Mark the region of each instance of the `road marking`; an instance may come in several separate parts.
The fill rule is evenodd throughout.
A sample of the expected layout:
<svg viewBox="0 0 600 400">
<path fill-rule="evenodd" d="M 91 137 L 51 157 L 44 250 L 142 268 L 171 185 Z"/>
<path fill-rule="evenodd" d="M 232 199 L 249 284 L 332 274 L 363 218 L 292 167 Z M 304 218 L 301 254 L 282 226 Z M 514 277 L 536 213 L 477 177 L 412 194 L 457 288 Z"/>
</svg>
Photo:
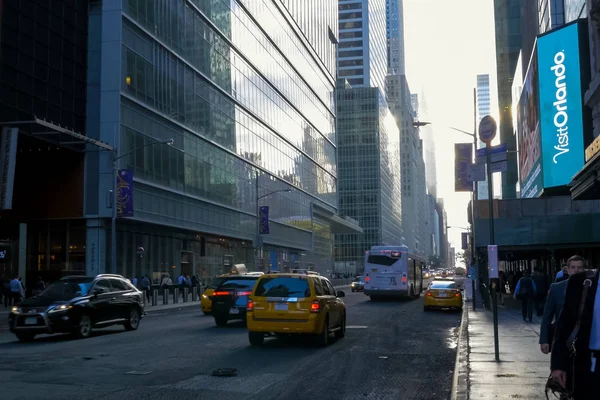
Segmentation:
<svg viewBox="0 0 600 400">
<path fill-rule="evenodd" d="M 345 327 L 347 328 L 345 329 L 364 329 L 368 328 L 368 326 L 354 325 L 349 325 Z"/>
<path fill-rule="evenodd" d="M 130 371 L 126 372 L 126 374 L 131 375 L 147 375 L 153 372 L 154 371 L 140 371 L 132 370 L 134 371 Z"/>
</svg>

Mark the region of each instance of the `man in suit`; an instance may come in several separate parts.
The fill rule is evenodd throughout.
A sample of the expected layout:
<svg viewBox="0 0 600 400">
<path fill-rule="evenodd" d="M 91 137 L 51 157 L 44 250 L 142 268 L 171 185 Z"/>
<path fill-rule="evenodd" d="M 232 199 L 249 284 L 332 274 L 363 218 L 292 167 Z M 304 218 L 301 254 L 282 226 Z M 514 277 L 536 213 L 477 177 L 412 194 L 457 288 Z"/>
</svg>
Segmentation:
<svg viewBox="0 0 600 400">
<path fill-rule="evenodd" d="M 550 288 L 544 309 L 541 325 L 539 342 L 542 353 L 546 354 L 550 353 L 551 343 L 550 337 L 554 332 L 553 322 L 557 321 L 563 306 L 565 298 L 565 293 L 568 281 L 566 279 L 559 282 L 551 284 Z M 585 265 L 585 260 L 578 255 L 574 255 L 566 262 L 567 270 L 565 275 L 571 276 L 584 271 Z"/>
<path fill-rule="evenodd" d="M 598 275 L 597 270 L 581 272 L 570 277 L 566 289 L 564 306 L 557 323 L 551 358 L 551 368 L 553 380 L 563 387 L 570 386 L 574 391 L 573 398 L 577 400 L 597 399 L 600 392 L 600 365 L 595 365 L 600 356 L 600 291 L 598 291 Z M 580 326 L 575 344 L 575 356 L 573 361 L 567 342 L 574 331 L 578 318 L 584 285 L 586 281 L 590 284 L 585 301 L 580 322 Z M 571 382 L 572 375 L 576 377 L 575 381 Z M 573 365 L 575 370 L 568 373 Z"/>
</svg>

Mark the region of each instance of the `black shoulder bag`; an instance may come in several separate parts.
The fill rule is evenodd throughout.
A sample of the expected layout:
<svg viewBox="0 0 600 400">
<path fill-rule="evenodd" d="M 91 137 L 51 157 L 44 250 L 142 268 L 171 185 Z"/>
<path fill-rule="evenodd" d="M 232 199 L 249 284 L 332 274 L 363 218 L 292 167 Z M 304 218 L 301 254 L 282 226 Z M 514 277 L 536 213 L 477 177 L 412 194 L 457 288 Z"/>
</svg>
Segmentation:
<svg viewBox="0 0 600 400">
<path fill-rule="evenodd" d="M 595 277 L 597 270 L 586 271 L 586 278 L 583 283 L 583 288 L 579 306 L 577 318 L 575 326 L 567 341 L 571 363 L 571 367 L 567 374 L 571 376 L 567 376 L 567 389 L 560 386 L 550 375 L 545 386 L 545 392 L 547 400 L 549 400 L 549 392 L 551 392 L 555 395 L 559 395 L 561 399 L 571 399 L 574 391 L 575 371 L 576 344 L 581 324 L 581 320 L 585 306 L 589 289 L 592 284 L 591 279 Z"/>
</svg>

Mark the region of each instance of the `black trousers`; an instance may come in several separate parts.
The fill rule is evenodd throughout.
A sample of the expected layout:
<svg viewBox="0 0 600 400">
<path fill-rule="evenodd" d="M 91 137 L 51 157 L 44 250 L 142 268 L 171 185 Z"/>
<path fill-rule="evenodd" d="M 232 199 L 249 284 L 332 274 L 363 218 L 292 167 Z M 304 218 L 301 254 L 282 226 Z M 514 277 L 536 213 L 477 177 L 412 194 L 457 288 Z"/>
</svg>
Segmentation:
<svg viewBox="0 0 600 400">
<path fill-rule="evenodd" d="M 578 353 L 575 366 L 574 393 L 573 399 L 578 400 L 596 400 L 600 398 L 600 354 L 596 354 L 597 362 L 595 372 L 591 372 L 591 354 L 586 351 L 581 354 Z"/>
<path fill-rule="evenodd" d="M 531 320 L 532 319 L 534 298 L 530 297 L 526 297 L 521 299 L 522 307 L 522 316 L 524 320 L 527 319 Z"/>
</svg>

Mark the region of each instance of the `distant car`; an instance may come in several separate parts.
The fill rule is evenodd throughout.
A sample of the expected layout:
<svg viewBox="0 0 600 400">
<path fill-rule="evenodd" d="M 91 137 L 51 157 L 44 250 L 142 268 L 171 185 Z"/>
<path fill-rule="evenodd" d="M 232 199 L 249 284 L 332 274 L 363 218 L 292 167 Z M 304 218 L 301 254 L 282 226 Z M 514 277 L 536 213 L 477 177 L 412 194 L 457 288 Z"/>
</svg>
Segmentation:
<svg viewBox="0 0 600 400">
<path fill-rule="evenodd" d="M 358 277 L 354 279 L 354 280 L 351 284 L 351 291 L 353 292 L 357 292 L 364 291 L 364 282 L 361 277 Z"/>
<path fill-rule="evenodd" d="M 231 320 L 245 320 L 248 306 L 248 299 L 257 281 L 262 276 L 255 274 L 242 274 L 240 275 L 232 275 L 224 278 L 216 288 L 210 297 L 212 304 L 212 314 L 215 320 L 216 326 L 224 326 Z"/>
<path fill-rule="evenodd" d="M 10 329 L 20 341 L 32 341 L 37 334 L 70 333 L 79 338 L 86 338 L 90 336 L 94 328 L 104 328 L 112 325 L 121 324 L 128 330 L 136 330 L 144 313 L 144 305 L 143 294 L 130 283 L 120 275 L 104 274 L 95 277 L 87 276 L 73 276 L 65 277 L 51 284 L 38 295 L 27 299 L 12 308 L 9 317 L 9 325 Z"/>
<path fill-rule="evenodd" d="M 430 283 L 424 297 L 424 312 L 434 308 L 441 308 L 462 310 L 463 306 L 463 300 L 462 291 L 458 286 L 456 282 L 451 280 L 445 280 L 443 281 L 435 280 Z"/>
<path fill-rule="evenodd" d="M 448 276 L 448 272 L 445 270 L 441 272 L 440 276 L 443 278 L 447 278 Z"/>
</svg>

